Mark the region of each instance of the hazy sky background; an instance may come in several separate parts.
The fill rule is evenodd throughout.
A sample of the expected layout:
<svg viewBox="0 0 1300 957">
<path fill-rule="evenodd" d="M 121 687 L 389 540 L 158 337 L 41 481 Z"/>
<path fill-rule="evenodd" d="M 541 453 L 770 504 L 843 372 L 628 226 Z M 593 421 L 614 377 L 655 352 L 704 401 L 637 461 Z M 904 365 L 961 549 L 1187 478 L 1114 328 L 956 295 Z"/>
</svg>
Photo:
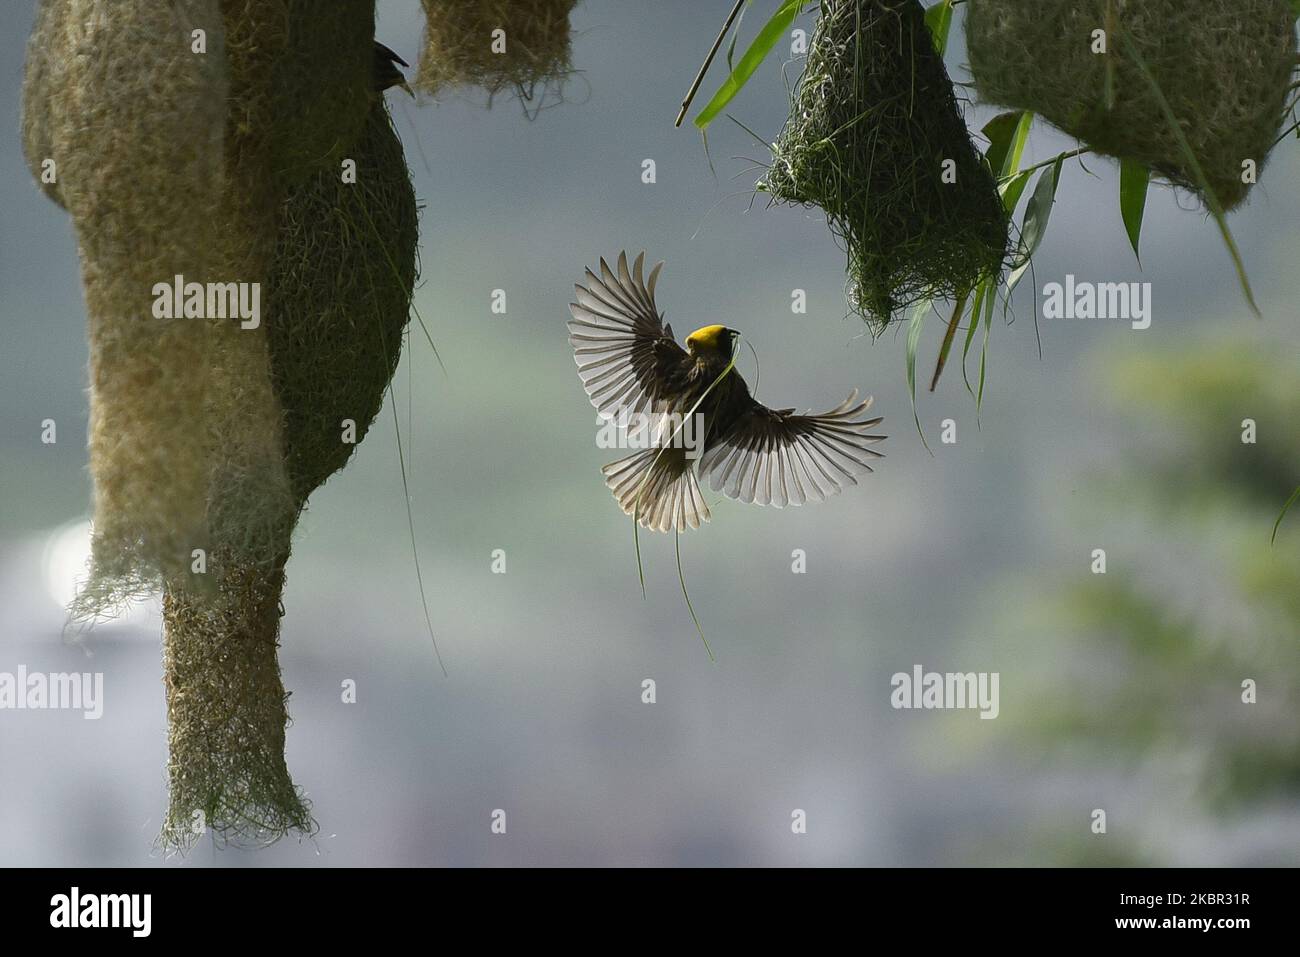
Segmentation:
<svg viewBox="0 0 1300 957">
<path fill-rule="evenodd" d="M 1017 321 L 993 327 L 988 389 L 979 424 L 955 362 L 919 410 L 934 456 L 917 439 L 904 374 L 905 330 L 872 340 L 844 310 L 842 257 L 818 212 L 748 206 L 761 146 L 731 122 L 717 123 L 706 154 L 697 133 L 670 124 L 729 4 L 591 0 L 576 11 L 569 101 L 527 121 L 516 103 L 471 93 L 436 105 L 389 94 L 423 205 L 418 303 L 448 370 L 444 377 L 422 337 L 412 338 L 395 385 L 426 593 L 449 678 L 436 669 L 416 588 L 391 410 L 387 407 L 351 465 L 311 498 L 288 570 L 281 658 L 289 700 L 288 767 L 311 798 L 321 834 L 258 851 L 214 851 L 206 843 L 178 864 L 888 864 L 1051 863 L 1062 858 L 1030 833 L 1086 836 L 1090 809 L 1111 808 L 1111 840 L 1137 858 L 1184 865 L 1294 860 L 1300 837 L 1296 808 L 1225 822 L 1197 811 L 1176 771 L 1021 758 L 1007 720 L 890 709 L 890 675 L 913 669 L 1000 672 L 1003 716 L 1022 703 L 1019 663 L 997 639 L 1016 612 L 1013 583 L 1085 576 L 1092 539 L 1060 518 L 1063 505 L 1122 439 L 1094 374 L 1106 354 L 1161 351 L 1213 331 L 1260 351 L 1295 350 L 1300 143 L 1281 148 L 1248 206 L 1231 220 L 1266 318 L 1249 318 L 1214 224 L 1166 189 L 1151 195 L 1139 270 L 1120 224 L 1113 163 L 1067 164 L 1036 280 L 1151 281 L 1155 316 L 1149 331 L 1105 322 L 1041 322 L 1039 358 L 1031 280 L 1017 293 Z M 0 330 L 0 670 L 104 671 L 106 712 L 99 722 L 60 712 L 0 712 L 0 864 L 159 864 L 152 846 L 165 806 L 165 715 L 157 603 L 95 631 L 84 646 L 61 642 L 62 609 L 88 509 L 85 318 L 70 220 L 31 184 L 17 136 L 23 50 L 35 4 L 16 0 L 0 42 Z M 759 398 L 778 406 L 832 408 L 855 386 L 873 395 L 889 436 L 877 474 L 828 504 L 778 511 L 713 501 L 713 524 L 681 540 L 693 600 L 719 661 L 710 665 L 680 597 L 670 537 L 642 534 L 648 601 L 640 599 L 630 525 L 602 485 L 593 411 L 580 387 L 563 323 L 583 267 L 626 248 L 665 261 L 658 301 L 679 334 L 716 321 L 742 329 L 762 358 Z M 765 65 L 731 111 L 765 139 L 778 133 L 788 106 L 779 58 Z M 378 36 L 414 65 L 423 21 L 416 0 L 381 0 Z M 1026 161 L 1045 159 L 1071 142 L 1040 130 Z M 927 382 L 941 331 L 934 320 L 921 347 Z M 508 810 L 508 835 L 489 834 L 492 809 Z M 791 289 L 808 290 L 808 315 L 790 314 Z M 957 445 L 937 443 L 942 419 L 957 420 Z M 808 835 L 790 834 L 791 809 L 808 811 Z M 58 445 L 38 441 L 43 418 L 58 420 Z M 508 315 L 489 312 L 492 289 L 507 290 Z M 960 41 L 949 54 L 955 79 L 967 79 Z M 343 679 L 358 681 L 358 704 L 339 703 Z M 793 548 L 807 550 L 807 575 L 790 574 Z M 645 677 L 658 682 L 658 704 L 639 702 Z M 655 159 L 658 183 L 641 184 L 642 159 Z M 508 574 L 490 574 L 495 548 L 507 552 Z M 750 37 L 770 4 L 757 4 L 744 28 Z"/>
</svg>

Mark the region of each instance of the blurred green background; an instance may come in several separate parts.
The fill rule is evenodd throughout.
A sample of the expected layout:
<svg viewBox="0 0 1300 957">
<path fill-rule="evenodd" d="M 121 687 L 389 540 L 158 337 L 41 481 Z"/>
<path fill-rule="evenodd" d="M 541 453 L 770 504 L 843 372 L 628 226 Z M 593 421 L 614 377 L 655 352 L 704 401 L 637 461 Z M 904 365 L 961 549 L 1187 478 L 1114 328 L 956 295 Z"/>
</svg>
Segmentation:
<svg viewBox="0 0 1300 957">
<path fill-rule="evenodd" d="M 1168 190 L 1152 193 L 1139 270 L 1122 229 L 1113 163 L 1067 164 L 1049 237 L 1015 300 L 1015 321 L 993 327 L 988 388 L 980 420 L 954 366 L 919 409 L 933 457 L 913 429 L 900 333 L 873 341 L 844 313 L 843 260 L 818 214 L 748 204 L 760 147 L 733 123 L 716 124 L 706 153 L 697 134 L 670 126 L 680 99 L 726 11 L 708 4 L 592 2 L 578 7 L 569 100 L 528 121 L 515 103 L 469 95 L 434 105 L 389 96 L 423 205 L 419 305 L 447 368 L 445 376 L 419 335 L 411 340 L 388 407 L 351 465 L 311 499 L 289 568 L 281 661 L 290 698 L 289 767 L 312 800 L 321 833 L 258 851 L 199 848 L 182 865 L 361 864 L 1290 864 L 1300 850 L 1299 512 L 1268 542 L 1274 518 L 1300 479 L 1298 142 L 1284 143 L 1235 227 L 1265 318 L 1249 317 L 1213 223 Z M 23 47 L 34 4 L 22 0 L 0 42 L 0 164 L 6 215 L 0 218 L 0 670 L 103 671 L 106 703 L 101 721 L 63 712 L 0 711 L 0 864 L 149 864 L 165 801 L 165 721 L 157 607 L 146 605 L 74 642 L 64 640 L 62 606 L 80 569 L 88 509 L 84 317 L 71 224 L 30 182 L 16 136 Z M 714 500 L 714 523 L 681 541 L 695 605 L 720 661 L 710 666 L 680 598 L 670 538 L 642 535 L 648 601 L 638 589 L 631 528 L 602 485 L 595 416 L 580 387 L 563 326 L 582 267 L 625 248 L 667 260 L 658 298 L 678 333 L 715 321 L 742 328 L 763 360 L 758 396 L 774 406 L 833 407 L 855 386 L 873 394 L 890 436 L 877 474 L 828 504 L 776 512 Z M 1153 283 L 1153 327 L 1084 320 L 1038 323 L 1035 296 L 1070 272 L 1082 280 Z M 891 709 L 890 676 L 913 668 L 1000 673 L 1000 716 Z M 774 60 L 732 106 L 740 120 L 770 139 L 784 120 L 786 79 Z M 394 426 L 400 427 L 426 595 L 450 677 L 441 677 L 423 629 Z M 379 38 L 414 64 L 422 20 L 415 0 L 382 0 Z M 1072 145 L 1040 130 L 1026 163 Z M 489 833 L 492 809 L 508 811 L 507 835 Z M 58 444 L 40 444 L 44 418 L 58 421 Z M 792 809 L 808 812 L 808 834 L 791 834 Z M 808 314 L 790 313 L 794 288 L 808 291 Z M 932 321 L 921 354 L 937 353 L 940 325 Z M 1090 832 L 1094 808 L 1107 810 L 1108 833 Z M 640 703 L 644 678 L 657 681 L 657 704 Z M 957 444 L 938 442 L 943 420 L 956 421 Z M 1093 549 L 1106 549 L 1107 574 L 1091 574 Z M 506 290 L 508 313 L 490 312 L 492 290 Z M 807 574 L 791 574 L 792 550 L 806 550 Z M 948 62 L 959 80 L 965 52 L 955 41 Z M 357 704 L 340 702 L 343 680 L 357 681 Z M 1258 444 L 1241 443 L 1246 418 L 1258 422 Z M 493 549 L 506 551 L 507 574 L 491 573 Z M 641 183 L 643 159 L 656 160 L 657 183 Z M 1241 703 L 1245 679 L 1258 683 L 1258 703 Z"/>
</svg>

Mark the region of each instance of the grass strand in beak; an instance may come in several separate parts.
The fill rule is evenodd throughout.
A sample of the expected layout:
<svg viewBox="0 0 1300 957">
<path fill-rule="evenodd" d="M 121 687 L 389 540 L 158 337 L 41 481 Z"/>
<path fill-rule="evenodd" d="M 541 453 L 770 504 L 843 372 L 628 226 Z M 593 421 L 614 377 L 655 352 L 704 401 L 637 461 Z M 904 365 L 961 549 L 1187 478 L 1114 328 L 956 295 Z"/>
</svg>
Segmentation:
<svg viewBox="0 0 1300 957">
<path fill-rule="evenodd" d="M 634 502 L 633 515 L 634 542 L 639 579 L 644 600 L 646 596 L 644 573 L 639 544 L 640 497 L 643 489 L 664 451 L 669 448 L 684 427 L 685 423 L 692 418 L 700 406 L 713 390 L 735 367 L 737 350 L 733 348 L 731 357 L 727 365 L 705 390 L 676 427 L 666 443 L 656 456 L 654 462 L 638 484 L 633 497 Z M 698 630 L 700 626 L 686 591 L 683 579 L 682 586 L 688 608 Z M 700 635 L 708 651 L 708 643 L 700 629 Z M 716 661 L 710 649 L 710 659 Z M 743 340 L 744 336 L 738 335 L 737 339 Z M 680 557 L 678 567 L 680 577 Z"/>
<path fill-rule="evenodd" d="M 681 563 L 680 546 L 680 532 L 674 528 L 676 565 L 683 596 L 690 614 L 711 662 L 716 664 L 716 658 L 710 648 L 692 604 L 687 588 Z"/>
</svg>

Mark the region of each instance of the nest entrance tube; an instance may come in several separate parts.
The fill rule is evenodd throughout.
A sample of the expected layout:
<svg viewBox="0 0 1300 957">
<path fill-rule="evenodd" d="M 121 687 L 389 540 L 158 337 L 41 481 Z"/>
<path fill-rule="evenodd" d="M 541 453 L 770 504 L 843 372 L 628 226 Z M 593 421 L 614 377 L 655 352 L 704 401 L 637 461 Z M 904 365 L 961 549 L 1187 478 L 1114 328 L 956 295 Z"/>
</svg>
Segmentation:
<svg viewBox="0 0 1300 957">
<path fill-rule="evenodd" d="M 1289 85 L 1296 66 L 1295 14 L 1284 0 L 970 0 L 966 28 L 970 65 L 980 97 L 988 102 L 1034 112 L 1102 154 L 1139 162 L 1170 182 L 1196 193 L 1203 202 L 1207 185 L 1225 211 L 1243 202 L 1253 184 L 1243 174 L 1247 160 L 1261 170 L 1285 120 Z M 1165 99 L 1182 132 L 1172 128 L 1160 97 Z M 1186 156 L 1188 147 L 1204 174 L 1203 182 Z"/>
<path fill-rule="evenodd" d="M 208 828 L 223 838 L 268 842 L 292 830 L 310 834 L 315 828 L 306 802 L 291 779 L 283 756 L 288 696 L 282 685 L 277 655 L 286 552 L 270 571 L 260 563 L 242 563 L 235 552 L 219 548 L 211 558 L 220 569 L 217 595 L 198 595 L 183 589 L 165 591 L 163 610 L 165 629 L 164 661 L 169 731 L 169 807 L 162 835 L 167 846 L 187 846 Z"/>
<path fill-rule="evenodd" d="M 994 179 L 969 136 L 943 62 L 935 48 L 918 0 L 822 0 L 804 72 L 796 87 L 789 119 L 773 148 L 772 166 L 759 186 L 780 203 L 819 206 L 847 251 L 850 305 L 879 333 L 898 311 L 927 298 L 956 298 L 1000 270 L 1008 252 L 1008 222 Z"/>
</svg>

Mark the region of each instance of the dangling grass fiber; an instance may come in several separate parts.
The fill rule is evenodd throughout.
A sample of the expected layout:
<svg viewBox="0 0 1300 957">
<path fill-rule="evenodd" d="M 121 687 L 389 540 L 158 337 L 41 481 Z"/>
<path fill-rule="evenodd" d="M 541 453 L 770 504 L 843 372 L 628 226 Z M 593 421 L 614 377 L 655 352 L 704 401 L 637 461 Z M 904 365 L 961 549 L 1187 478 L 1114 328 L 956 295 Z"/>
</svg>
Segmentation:
<svg viewBox="0 0 1300 957">
<path fill-rule="evenodd" d="M 688 421 L 696 414 L 700 406 L 716 386 L 734 369 L 736 362 L 736 350 L 734 346 L 731 358 L 726 366 L 704 391 L 677 425 L 673 432 L 663 441 L 663 447 L 633 493 L 635 504 L 632 514 L 635 556 L 643 600 L 647 597 L 639 541 L 640 510 L 642 493 L 654 466 L 676 439 Z M 711 662 L 716 664 L 716 659 L 705 636 L 689 595 L 681 563 L 680 546 L 680 530 L 674 527 L 676 564 L 683 597 L 691 617 Z"/>
<path fill-rule="evenodd" d="M 716 658 L 705 636 L 689 595 L 681 561 L 680 546 L 680 530 L 674 527 L 674 541 L 676 565 L 680 585 L 686 606 L 704 646 L 711 663 L 716 663 Z"/>
<path fill-rule="evenodd" d="M 1207 187 L 1225 211 L 1234 209 L 1247 197 L 1252 184 L 1243 180 L 1243 163 L 1251 159 L 1261 171 L 1285 121 L 1289 87 L 1296 65 L 1295 15 L 1286 0 L 988 0 L 970 0 L 966 28 L 971 70 L 982 100 L 1034 112 L 1101 153 L 1143 164 L 1171 183 L 1197 194 L 1205 204 Z M 1097 29 L 1105 31 L 1106 53 L 1094 53 Z M 1156 89 L 1163 94 L 1178 126 L 1169 121 Z M 1184 139 L 1195 161 L 1188 159 Z"/>
<path fill-rule="evenodd" d="M 794 91 L 790 117 L 773 147 L 772 165 L 758 186 L 779 203 L 820 207 L 847 252 L 849 305 L 879 334 L 897 313 L 922 300 L 959 297 L 1000 270 L 1009 251 L 1008 221 L 994 179 L 969 136 L 941 56 L 937 53 L 918 0 L 822 0 L 804 71 Z M 945 161 L 950 161 L 954 182 L 944 182 Z"/>
<path fill-rule="evenodd" d="M 1270 537 L 1270 544 L 1275 545 L 1279 529 L 1288 512 L 1295 503 L 1300 500 L 1300 487 L 1297 487 L 1284 504 L 1272 528 L 1272 533 Z"/>
<path fill-rule="evenodd" d="M 432 96 L 457 87 L 483 87 L 492 97 L 510 88 L 523 100 L 530 100 L 550 86 L 558 88 L 572 71 L 569 17 L 578 0 L 422 0 L 427 23 L 415 86 Z M 497 29 L 504 31 L 505 52 L 494 52 L 494 33 Z"/>
</svg>

